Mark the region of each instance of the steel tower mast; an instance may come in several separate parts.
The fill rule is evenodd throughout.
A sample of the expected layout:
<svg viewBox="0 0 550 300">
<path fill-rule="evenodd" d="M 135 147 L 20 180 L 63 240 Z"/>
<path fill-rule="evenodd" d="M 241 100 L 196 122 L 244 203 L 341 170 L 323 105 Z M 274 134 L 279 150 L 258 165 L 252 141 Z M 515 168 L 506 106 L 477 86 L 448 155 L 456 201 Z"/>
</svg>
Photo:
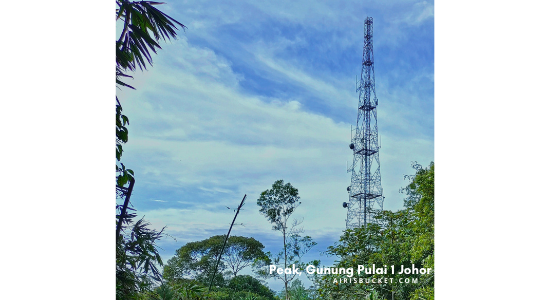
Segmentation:
<svg viewBox="0 0 550 300">
<path fill-rule="evenodd" d="M 351 185 L 347 188 L 349 195 L 349 202 L 344 202 L 343 206 L 348 209 L 346 223 L 348 229 L 364 226 L 375 221 L 373 217 L 373 212 L 378 209 L 383 210 L 383 199 L 382 192 L 379 155 L 379 142 L 377 122 L 377 110 L 378 100 L 375 93 L 375 84 L 373 50 L 373 17 L 367 17 L 364 22 L 364 40 L 362 66 L 360 85 L 355 89 L 359 93 L 358 116 L 355 131 L 352 127 L 352 136 L 350 148 L 353 152 L 353 164 L 347 169 L 351 174 Z"/>
</svg>

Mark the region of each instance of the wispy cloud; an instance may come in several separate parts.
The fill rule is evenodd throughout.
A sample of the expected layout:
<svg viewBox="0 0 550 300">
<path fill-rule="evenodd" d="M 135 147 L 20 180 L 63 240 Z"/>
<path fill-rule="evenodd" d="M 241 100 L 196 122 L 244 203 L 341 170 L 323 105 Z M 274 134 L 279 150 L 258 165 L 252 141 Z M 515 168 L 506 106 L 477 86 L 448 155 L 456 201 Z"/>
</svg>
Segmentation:
<svg viewBox="0 0 550 300">
<path fill-rule="evenodd" d="M 379 99 L 378 118 L 382 149 L 380 153 L 382 183 L 386 197 L 385 208 L 394 210 L 401 208 L 403 196 L 397 191 L 406 184 L 402 175 L 413 173 L 410 164 L 413 160 L 425 165 L 433 160 L 433 34 L 433 2 L 397 1 L 375 3 L 367 7 L 363 2 L 284 1 L 279 3 L 249 1 L 209 3 L 209 1 L 170 4 L 171 13 L 190 28 L 177 40 L 166 44 L 154 59 L 155 65 L 147 72 L 135 74 L 136 91 L 124 90 L 117 92 L 130 119 L 130 141 L 125 147 L 123 159 L 136 173 L 136 184 L 132 198 L 133 205 L 158 229 L 167 226 L 166 232 L 175 238 L 162 241 L 163 257 L 168 258 L 184 243 L 226 233 L 240 199 L 247 193 L 247 202 L 240 214 L 233 234 L 256 237 L 274 252 L 279 243 L 268 222 L 259 214 L 256 200 L 262 191 L 268 189 L 275 180 L 282 179 L 298 187 L 303 203 L 294 216 L 303 219 L 305 232 L 323 243 L 311 255 L 316 255 L 337 240 L 345 225 L 346 211 L 340 206 L 348 197 L 346 190 L 351 178 L 346 172 L 346 161 L 351 163 L 352 155 L 349 149 L 350 126 L 356 122 L 358 97 L 355 91 L 355 76 L 360 74 L 363 19 L 368 15 L 375 15 L 375 62 L 377 93 Z"/>
</svg>

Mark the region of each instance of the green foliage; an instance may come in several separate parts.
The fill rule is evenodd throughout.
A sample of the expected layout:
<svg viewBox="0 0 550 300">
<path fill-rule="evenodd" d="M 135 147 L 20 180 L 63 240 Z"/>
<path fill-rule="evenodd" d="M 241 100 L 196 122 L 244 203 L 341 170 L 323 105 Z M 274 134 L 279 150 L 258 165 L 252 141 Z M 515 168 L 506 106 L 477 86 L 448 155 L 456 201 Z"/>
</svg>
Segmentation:
<svg viewBox="0 0 550 300">
<path fill-rule="evenodd" d="M 429 167 L 423 168 L 416 164 L 412 166 L 416 171 L 415 176 L 406 176 L 411 182 L 401 191 L 406 194 L 405 209 L 394 212 L 388 211 L 380 211 L 375 214 L 377 224 L 369 224 L 365 227 L 346 230 L 335 245 L 328 247 L 327 253 L 341 258 L 336 262 L 335 267 L 342 268 L 352 267 L 356 270 L 357 265 L 369 266 L 373 264 L 399 267 L 403 265 L 406 269 L 414 264 L 416 268 L 432 268 L 431 274 L 400 275 L 396 273 L 391 275 L 394 279 L 394 283 L 385 283 L 368 286 L 364 284 L 333 284 L 333 280 L 344 277 L 340 275 L 324 275 L 320 278 L 316 278 L 315 282 L 319 285 L 319 294 L 325 299 L 356 299 L 357 295 L 370 293 L 372 288 L 381 299 L 391 299 L 393 294 L 394 299 L 433 299 L 434 273 L 434 166 L 432 162 Z M 398 284 L 400 278 L 418 278 L 418 284 Z M 366 279 L 373 275 L 355 274 L 354 277 Z"/>
<path fill-rule="evenodd" d="M 152 291 L 152 292 L 148 293 L 146 298 L 149 300 L 177 300 L 180 298 L 176 291 L 173 289 L 167 284 L 163 283 Z"/>
<path fill-rule="evenodd" d="M 203 299 L 230 300 L 252 299 L 257 300 L 275 300 L 273 292 L 256 279 L 250 276 L 241 276 L 239 275 L 231 280 L 228 287 L 215 287 L 210 293 L 204 284 L 195 280 L 187 279 L 178 279 L 168 283 L 166 282 L 153 290 L 153 291 L 142 294 L 146 300 L 199 300 Z"/>
<path fill-rule="evenodd" d="M 238 291 L 240 292 L 235 292 L 231 297 L 232 300 L 234 299 L 237 300 L 267 300 L 272 299 L 247 291 Z"/>
<path fill-rule="evenodd" d="M 425 286 L 414 291 L 411 296 L 410 300 L 434 300 L 434 287 L 432 286 Z"/>
<path fill-rule="evenodd" d="M 209 299 L 208 294 L 207 288 L 198 282 L 192 281 L 187 281 L 181 284 L 175 286 L 175 290 L 180 295 L 180 299 L 199 300 L 205 299 Z"/>
<path fill-rule="evenodd" d="M 274 300 L 274 295 L 272 291 L 264 285 L 257 279 L 249 275 L 239 275 L 234 277 L 230 280 L 228 284 L 228 288 L 236 292 L 239 291 L 243 291 L 250 292 L 263 297 L 267 299 Z"/>
<path fill-rule="evenodd" d="M 405 191 L 408 196 L 406 200 L 406 206 L 411 210 L 414 217 L 413 229 L 415 238 L 412 245 L 412 257 L 416 259 L 425 258 L 429 264 L 429 260 L 433 261 L 434 241 L 434 163 L 432 162 L 429 167 L 423 168 L 416 164 L 412 166 L 417 170 L 416 175 L 412 179 L 410 184 L 406 187 Z"/>
<path fill-rule="evenodd" d="M 258 206 L 260 206 L 260 213 L 264 215 L 273 226 L 273 230 L 284 231 L 286 228 L 287 220 L 294 211 L 301 203 L 297 200 L 301 199 L 298 194 L 298 190 L 289 183 L 285 184 L 283 180 L 278 180 L 272 185 L 272 189 L 267 190 L 261 193 L 260 197 L 257 201 Z"/>
<path fill-rule="evenodd" d="M 435 178 L 434 163 L 432 162 L 427 168 L 423 168 L 418 165 L 413 166 L 417 171 L 415 176 L 405 191 L 409 197 L 408 207 L 412 210 L 413 220 L 411 227 L 412 232 L 411 251 L 410 250 L 412 260 L 421 262 L 423 267 L 434 269 L 434 213 L 435 209 L 434 205 L 435 195 L 434 191 L 435 183 Z M 434 273 L 421 275 L 420 289 L 414 291 L 411 299 L 434 299 Z"/>
<path fill-rule="evenodd" d="M 238 236 L 230 236 L 227 242 L 222 258 L 231 271 L 233 276 L 237 276 L 237 273 L 246 267 L 251 266 L 258 260 L 265 260 L 267 257 L 263 250 L 265 245 L 253 238 Z"/>
<path fill-rule="evenodd" d="M 379 294 L 375 291 L 377 290 L 371 290 L 370 293 L 366 294 L 368 295 L 367 298 L 369 300 L 381 300 L 384 299 L 379 296 Z"/>
<path fill-rule="evenodd" d="M 126 125 L 129 125 L 129 120 L 126 116 L 122 114 L 122 107 L 119 102 L 117 96 L 116 113 L 116 161 L 117 159 L 116 171 L 119 175 L 117 177 L 117 186 L 122 187 L 129 182 L 130 178 L 134 176 L 133 170 L 127 169 L 121 161 L 123 150 L 122 145 L 128 141 L 128 130 Z"/>
<path fill-rule="evenodd" d="M 162 230 L 159 232 L 148 228 L 149 224 L 141 219 L 134 223 L 127 221 L 130 225 L 123 228 L 120 241 L 117 245 L 116 252 L 116 295 L 117 299 L 134 299 L 139 294 L 150 290 L 154 282 L 160 280 L 161 276 L 156 264 L 162 265 L 162 261 L 155 244 L 162 236 Z M 126 234 L 126 229 L 131 229 Z"/>
<path fill-rule="evenodd" d="M 285 238 L 286 244 L 283 245 L 283 249 L 275 255 L 269 252 L 267 254 L 270 264 L 276 265 L 282 268 L 286 268 L 295 265 L 295 267 L 304 270 L 307 264 L 302 261 L 302 257 L 312 249 L 317 243 L 309 236 L 300 236 L 301 231 L 297 229 L 294 224 L 285 232 L 290 235 Z M 281 275 L 275 273 L 270 276 L 278 278 L 286 282 L 290 282 L 294 279 L 296 275 L 289 275 L 285 274 Z M 263 276 L 269 276 L 266 268 L 264 268 L 258 273 Z"/>
<path fill-rule="evenodd" d="M 164 3 L 149 1 L 137 1 L 117 0 L 116 20 L 120 19 L 124 21 L 124 26 L 123 31 L 116 43 L 117 68 L 126 69 L 133 71 L 138 67 L 141 69 L 146 69 L 145 59 L 149 65 L 153 65 L 150 50 L 156 53 L 156 49 L 162 49 L 158 43 L 161 38 L 164 40 L 176 37 L 177 25 L 185 29 L 184 25 L 154 7 Z"/>
<path fill-rule="evenodd" d="M 147 64 L 152 65 L 152 57 L 150 51 L 156 53 L 156 50 L 161 48 L 158 41 L 167 39 L 176 38 L 177 25 L 184 29 L 184 25 L 154 7 L 163 3 L 151 1 L 138 1 L 116 0 L 117 7 L 116 12 L 116 21 L 121 20 L 124 24 L 123 30 L 119 38 L 116 42 L 116 81 L 117 87 L 126 87 L 134 89 L 132 86 L 122 81 L 122 78 L 133 78 L 126 73 L 129 71 L 135 71 L 137 66 L 140 70 L 146 69 Z M 120 188 L 128 181 L 130 176 L 134 176 L 133 172 L 118 165 L 121 159 L 123 151 L 122 145 L 128 141 L 128 130 L 126 126 L 130 124 L 128 117 L 122 114 L 122 107 L 117 96 L 116 101 L 116 159 L 117 161 L 116 170 L 119 174 L 117 177 L 117 184 Z"/>
<path fill-rule="evenodd" d="M 135 88 L 123 82 L 121 78 L 132 78 L 126 71 L 135 71 L 137 66 L 141 69 L 145 68 L 145 58 L 148 64 L 152 65 L 150 50 L 156 53 L 156 49 L 160 47 L 157 42 L 162 38 L 163 40 L 176 37 L 176 25 L 186 28 L 180 23 L 153 7 L 163 3 L 148 1 L 137 1 L 117 0 L 116 19 L 124 22 L 124 28 L 122 34 L 116 42 L 116 81 L 117 87 Z M 125 215 L 117 214 L 117 221 L 121 219 L 124 226 L 119 237 L 117 235 L 116 256 L 116 291 L 117 299 L 136 299 L 150 292 L 153 282 L 161 279 L 156 264 L 162 265 L 162 261 L 156 247 L 155 242 L 162 237 L 162 230 L 158 232 L 148 228 L 148 224 L 142 219 L 132 225 L 132 219 L 137 215 L 126 213 Z M 122 107 L 117 96 L 116 101 L 116 179 L 117 191 L 124 191 L 123 187 L 134 177 L 134 172 L 126 167 L 121 161 L 123 150 L 122 145 L 128 142 L 128 132 L 129 118 L 122 113 Z M 131 226 L 131 230 L 127 234 L 124 230 Z M 117 210 L 122 210 L 121 205 L 117 205 Z M 124 211 L 133 209 L 125 207 Z M 169 297 L 167 293 L 162 295 Z"/>
<path fill-rule="evenodd" d="M 232 300 L 233 298 L 231 295 L 231 291 L 227 289 L 219 289 L 219 288 L 210 292 L 210 298 L 208 299 L 225 300 Z"/>
<path fill-rule="evenodd" d="M 306 289 L 300 279 L 295 279 L 291 284 L 289 288 L 289 299 L 296 300 L 310 300 L 315 299 L 314 296 L 315 293 L 313 291 Z M 286 298 L 286 293 L 284 289 L 280 292 L 280 297 L 282 298 Z"/>
<path fill-rule="evenodd" d="M 302 257 L 316 244 L 309 235 L 302 237 L 303 230 L 297 226 L 301 223 L 294 220 L 289 227 L 288 222 L 292 214 L 301 203 L 299 200 L 298 189 L 294 188 L 290 183 L 284 184 L 284 180 L 277 180 L 272 186 L 272 188 L 261 193 L 257 203 L 260 208 L 260 213 L 263 214 L 272 225 L 272 229 L 281 232 L 283 236 L 283 248 L 278 254 L 274 255 L 268 252 L 269 259 L 264 261 L 264 265 L 271 264 L 278 265 L 279 267 L 286 268 L 294 264 L 296 268 L 304 269 L 306 264 L 302 262 Z M 271 276 L 279 279 L 283 281 L 285 286 L 285 295 L 286 299 L 290 299 L 290 293 L 287 285 L 294 279 L 297 274 L 279 274 L 275 273 L 270 275 L 266 267 L 257 273 L 263 276 Z"/>
<path fill-rule="evenodd" d="M 209 293 L 209 298 L 207 299 L 226 300 L 273 300 L 277 298 L 268 297 L 261 295 L 255 293 L 250 291 L 236 291 L 225 288 L 218 288 Z"/>
<path fill-rule="evenodd" d="M 176 282 L 168 283 L 164 282 L 159 286 L 152 291 L 145 294 L 147 300 L 193 300 L 214 299 L 218 298 L 212 298 L 212 293 L 208 292 L 206 287 L 200 283 L 196 281 L 187 279 L 183 279 Z"/>
<path fill-rule="evenodd" d="M 217 256 L 221 250 L 223 243 L 223 236 L 216 236 L 202 241 L 189 243 L 176 250 L 176 255 L 168 260 L 164 268 L 163 275 L 164 279 L 173 282 L 179 279 L 192 278 L 204 284 L 208 283 L 209 276 L 213 273 Z M 222 273 L 218 272 L 214 281 L 214 285 L 224 285 L 224 279 Z M 226 265 L 221 261 L 219 268 L 224 269 Z"/>
<path fill-rule="evenodd" d="M 165 279 L 171 281 L 180 278 L 190 277 L 195 279 L 200 282 L 207 283 L 214 270 L 217 258 L 222 249 L 225 237 L 224 235 L 218 235 L 202 241 L 188 243 L 177 250 L 176 254 L 173 258 L 169 259 L 163 273 Z M 217 272 L 214 284 L 218 286 L 224 286 L 224 275 L 229 275 L 236 276 L 241 269 L 252 265 L 256 260 L 265 260 L 267 257 L 263 251 L 264 247 L 263 244 L 253 238 L 238 236 L 230 236 L 228 240 L 220 261 L 218 268 L 222 272 Z"/>
</svg>

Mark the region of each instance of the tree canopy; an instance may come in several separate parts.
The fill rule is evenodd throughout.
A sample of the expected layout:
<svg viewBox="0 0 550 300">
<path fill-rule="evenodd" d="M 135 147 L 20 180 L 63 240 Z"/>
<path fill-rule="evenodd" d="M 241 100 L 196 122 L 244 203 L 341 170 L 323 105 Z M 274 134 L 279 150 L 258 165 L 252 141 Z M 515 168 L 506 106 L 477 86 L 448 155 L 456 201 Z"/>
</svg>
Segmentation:
<svg viewBox="0 0 550 300">
<path fill-rule="evenodd" d="M 258 206 L 260 206 L 260 213 L 264 215 L 273 226 L 273 230 L 278 230 L 284 232 L 287 228 L 287 223 L 290 216 L 301 203 L 299 200 L 298 189 L 294 188 L 290 183 L 284 184 L 284 180 L 277 180 L 272 186 L 272 188 L 261 193 L 260 197 L 257 201 Z"/>
<path fill-rule="evenodd" d="M 274 299 L 274 293 L 257 279 L 249 275 L 239 275 L 234 277 L 229 281 L 228 286 L 231 290 L 238 291 L 242 291 L 251 292 L 257 295 L 264 297 L 268 299 Z"/>
<path fill-rule="evenodd" d="M 207 282 L 209 277 L 213 272 L 217 258 L 221 251 L 225 237 L 224 235 L 217 235 L 201 241 L 188 243 L 177 250 L 175 256 L 169 260 L 164 268 L 164 278 L 168 280 L 174 280 L 180 278 L 193 278 L 201 282 Z M 221 258 L 220 264 L 218 268 L 222 272 L 218 272 L 220 278 L 216 278 L 218 285 L 223 281 L 223 275 L 237 276 L 238 272 L 247 267 L 252 267 L 255 261 L 266 259 L 266 255 L 263 251 L 265 245 L 253 238 L 238 236 L 230 236 Z"/>
<path fill-rule="evenodd" d="M 388 211 L 377 211 L 375 217 L 379 222 L 362 227 L 346 230 L 335 245 L 328 247 L 327 253 L 340 257 L 334 267 L 343 268 L 355 268 L 359 265 L 391 266 L 409 268 L 414 264 L 416 268 L 430 268 L 433 272 L 425 274 L 392 274 L 394 282 L 378 284 L 372 286 L 353 284 L 334 284 L 334 279 L 340 279 L 339 275 L 324 275 L 318 281 L 320 294 L 325 299 L 357 299 L 357 295 L 369 295 L 374 293 L 383 299 L 415 299 L 434 299 L 434 166 L 433 161 L 428 167 L 424 168 L 417 164 L 412 165 L 417 174 L 405 177 L 411 181 L 402 191 L 406 196 L 404 203 L 405 208 L 396 212 Z M 418 284 L 408 284 L 398 283 L 401 278 L 406 278 L 418 280 Z M 354 276 L 366 279 L 375 275 L 360 274 Z"/>
<path fill-rule="evenodd" d="M 281 232 L 283 236 L 283 245 L 282 250 L 276 256 L 268 252 L 269 260 L 273 264 L 278 265 L 285 269 L 292 265 L 303 269 L 305 265 L 302 261 L 302 257 L 316 244 L 310 236 L 302 236 L 303 229 L 299 228 L 300 222 L 295 220 L 289 224 L 290 217 L 297 207 L 301 204 L 298 190 L 289 183 L 285 184 L 283 180 L 276 180 L 270 189 L 263 191 L 257 201 L 257 205 L 260 206 L 260 213 L 265 216 L 272 225 L 272 229 Z M 289 274 L 285 273 L 281 275 L 276 273 L 270 274 L 264 269 L 262 274 L 265 276 L 272 276 L 284 281 L 286 300 L 290 299 L 289 283 L 292 282 L 297 274 Z"/>
</svg>

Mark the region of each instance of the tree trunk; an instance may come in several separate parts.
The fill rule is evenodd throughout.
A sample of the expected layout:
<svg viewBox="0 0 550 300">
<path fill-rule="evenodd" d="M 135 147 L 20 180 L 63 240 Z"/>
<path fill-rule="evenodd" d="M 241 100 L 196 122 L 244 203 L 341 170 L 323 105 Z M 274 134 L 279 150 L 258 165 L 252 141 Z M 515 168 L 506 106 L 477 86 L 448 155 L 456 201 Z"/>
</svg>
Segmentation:
<svg viewBox="0 0 550 300">
<path fill-rule="evenodd" d="M 287 265 L 287 257 L 286 238 L 286 221 L 283 228 L 283 234 L 284 252 L 284 266 L 286 272 Z M 285 287 L 285 296 L 286 300 L 290 300 L 290 297 L 288 291 L 288 284 L 287 275 L 285 271 L 284 274 L 285 281 L 284 279 Z"/>
</svg>

